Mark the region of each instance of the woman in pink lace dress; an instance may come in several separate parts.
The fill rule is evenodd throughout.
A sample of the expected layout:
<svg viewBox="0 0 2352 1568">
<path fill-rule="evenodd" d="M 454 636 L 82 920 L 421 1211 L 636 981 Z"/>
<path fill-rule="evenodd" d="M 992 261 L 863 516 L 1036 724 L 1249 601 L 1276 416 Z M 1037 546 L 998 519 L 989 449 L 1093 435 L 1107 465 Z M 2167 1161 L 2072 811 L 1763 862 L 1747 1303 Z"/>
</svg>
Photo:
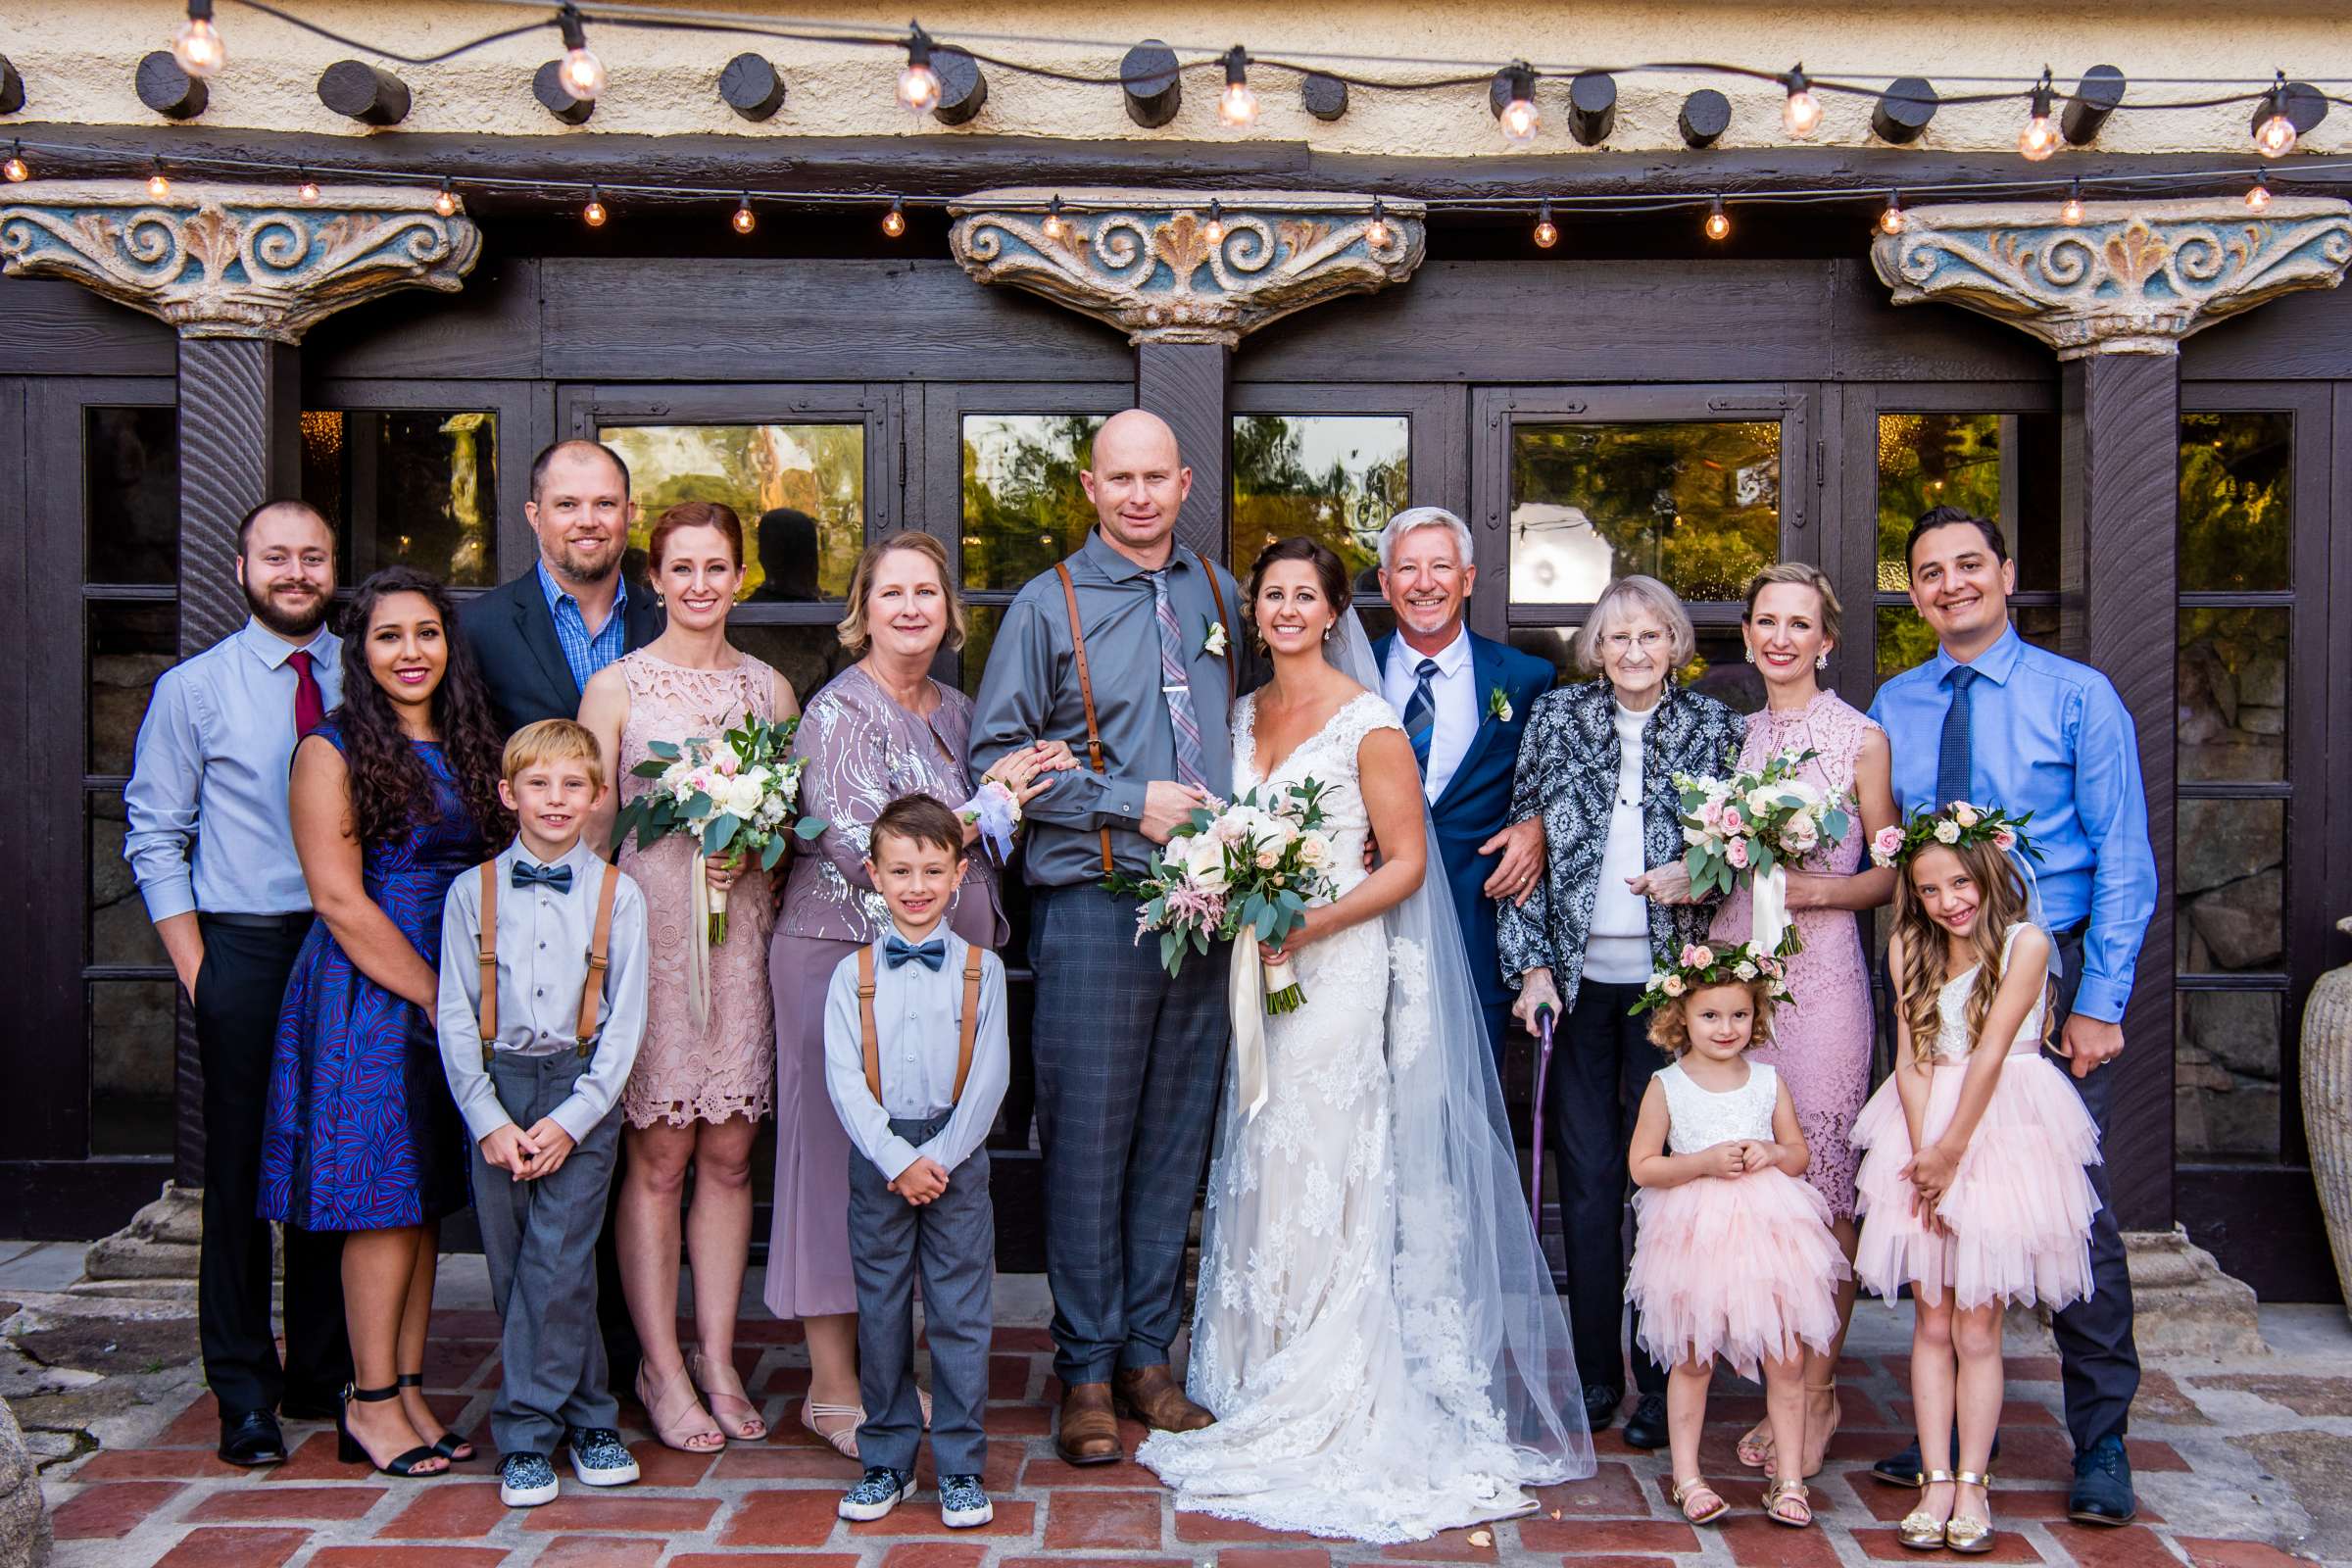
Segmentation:
<svg viewBox="0 0 2352 1568">
<path fill-rule="evenodd" d="M 1867 866 L 1864 850 L 1872 833 L 1896 821 L 1887 738 L 1876 723 L 1817 682 L 1838 638 L 1839 605 L 1826 576 L 1809 564 L 1783 564 L 1760 571 L 1748 585 L 1742 629 L 1747 658 L 1763 676 L 1768 706 L 1749 716 L 1740 767 L 1756 768 L 1778 752 L 1815 752 L 1800 772 L 1827 795 L 1846 798 L 1850 825 L 1842 840 L 1822 846 L 1788 875 L 1788 901 L 1802 948 L 1789 966 L 1792 1002 L 1775 1014 L 1775 1044 L 1751 1051 L 1753 1059 L 1774 1065 L 1789 1092 L 1813 1160 L 1805 1178 L 1828 1200 L 1838 1241 L 1850 1262 L 1856 1246 L 1855 1181 L 1859 1155 L 1847 1139 L 1868 1093 L 1875 1024 L 1868 957 L 1858 915 L 1891 898 L 1893 872 Z M 1808 1354 L 1805 1476 L 1817 1473 L 1839 1420 L 1835 1370 L 1856 1293 L 1850 1278 L 1838 1288 L 1838 1337 L 1826 1353 Z M 1741 885 L 1719 907 L 1711 935 L 1737 942 L 1750 932 L 1750 891 Z M 1761 1422 L 1740 1443 L 1739 1457 L 1752 1469 L 1770 1465 L 1773 1446 Z"/>
<path fill-rule="evenodd" d="M 623 1290 L 644 1353 L 636 1391 L 663 1444 L 690 1451 L 712 1452 L 728 1440 L 760 1441 L 767 1431 L 732 1364 L 736 1315 L 752 1229 L 751 1150 L 773 1095 L 774 1042 L 767 967 L 772 910 L 768 875 L 753 863 L 709 862 L 709 887 L 726 893 L 730 927 L 726 941 L 710 949 L 708 993 L 695 996 L 694 844 L 673 834 L 641 851 L 633 838 L 619 849 L 617 864 L 638 882 L 647 906 L 651 951 L 647 1027 L 623 1096 L 626 1152 L 615 1220 Z M 728 643 L 725 622 L 742 579 L 743 534 L 736 514 L 722 505 L 688 502 L 664 512 L 648 538 L 652 579 L 667 610 L 667 627 L 655 642 L 599 671 L 585 690 L 580 717 L 617 763 L 620 790 L 602 801 L 598 842 L 608 842 L 616 802 L 643 792 L 650 782 L 629 776 L 654 742 L 717 736 L 750 713 L 771 723 L 798 713 L 794 693 L 778 672 Z M 695 1198 L 683 1223 L 695 1282 L 696 1348 L 683 1353 L 676 1334 L 682 1192 L 691 1165 Z"/>
</svg>

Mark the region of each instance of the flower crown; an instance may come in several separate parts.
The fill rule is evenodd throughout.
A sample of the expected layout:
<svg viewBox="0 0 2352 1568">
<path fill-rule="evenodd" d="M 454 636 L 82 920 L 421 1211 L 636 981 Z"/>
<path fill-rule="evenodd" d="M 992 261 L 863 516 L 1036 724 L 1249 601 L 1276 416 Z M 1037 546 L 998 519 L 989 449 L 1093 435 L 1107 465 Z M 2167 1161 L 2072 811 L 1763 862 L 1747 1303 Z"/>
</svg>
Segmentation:
<svg viewBox="0 0 2352 1568">
<path fill-rule="evenodd" d="M 2011 816 L 1997 807 L 1981 807 L 1965 801 L 1955 801 L 1940 809 L 1913 812 L 1901 826 L 1889 825 L 1873 837 L 1870 858 L 1880 868 L 1904 864 L 1929 844 L 1954 848 L 1989 843 L 2004 853 L 2013 852 L 2038 861 L 2043 857 L 2024 831 L 2034 812 Z"/>
<path fill-rule="evenodd" d="M 1786 961 L 1752 941 L 1734 947 L 1728 944 L 1687 944 L 1674 964 L 1650 974 L 1642 995 L 1629 1010 L 1636 1013 L 1667 1004 L 1691 992 L 1708 986 L 1745 984 L 1763 979 L 1773 1003 L 1786 1003 L 1790 1000 Z"/>
</svg>

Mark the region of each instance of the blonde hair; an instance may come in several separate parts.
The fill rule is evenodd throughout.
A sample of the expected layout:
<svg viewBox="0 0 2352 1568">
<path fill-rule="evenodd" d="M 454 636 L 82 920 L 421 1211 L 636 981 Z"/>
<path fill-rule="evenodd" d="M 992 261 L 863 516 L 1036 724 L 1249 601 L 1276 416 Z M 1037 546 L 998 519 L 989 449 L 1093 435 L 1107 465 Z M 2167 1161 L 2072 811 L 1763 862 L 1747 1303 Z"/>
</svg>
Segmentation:
<svg viewBox="0 0 2352 1568">
<path fill-rule="evenodd" d="M 1599 655 L 1600 639 L 1617 619 L 1646 610 L 1668 627 L 1670 642 L 1668 668 L 1680 670 L 1695 658 L 1695 632 L 1688 613 L 1674 591 L 1654 576 L 1636 574 L 1614 579 L 1602 591 L 1572 643 L 1575 661 L 1588 672 L 1600 673 L 1604 667 Z"/>
<path fill-rule="evenodd" d="M 1743 623 L 1752 623 L 1757 602 L 1766 586 L 1781 584 L 1808 587 L 1817 594 L 1821 607 L 1819 618 L 1824 635 L 1832 645 L 1842 646 L 1840 624 L 1841 607 L 1829 577 L 1816 565 L 1806 563 L 1783 563 L 1762 568 L 1751 577 L 1744 593 Z"/>
<path fill-rule="evenodd" d="M 1965 941 L 1979 967 L 1962 1016 L 1974 1050 L 2001 985 L 2007 937 L 2012 926 L 2029 918 L 2029 904 L 2022 876 L 2011 857 L 1988 840 L 1955 845 L 1926 844 L 1901 866 L 1894 895 L 1894 931 L 1904 948 L 1894 1003 L 1910 1031 L 1914 1060 L 1924 1065 L 1931 1061 L 1940 1029 L 1939 997 L 1948 980 L 1949 935 L 1928 913 L 1913 885 L 1912 874 L 1921 857 L 1939 848 L 1955 856 L 1981 890 L 1978 916 Z M 2044 1012 L 2045 1040 L 2049 1020 Z"/>
<path fill-rule="evenodd" d="M 1774 1045 L 1773 1021 L 1774 1007 L 1770 981 L 1762 976 L 1750 981 L 1732 981 L 1692 985 L 1684 996 L 1650 1011 L 1647 1028 L 1649 1042 L 1671 1056 L 1678 1057 L 1690 1049 L 1690 1042 L 1686 1007 L 1701 991 L 1730 987 L 1744 988 L 1752 999 L 1753 1022 L 1747 1050 Z"/>
<path fill-rule="evenodd" d="M 861 659 L 870 648 L 871 638 L 866 619 L 866 601 L 882 559 L 895 552 L 906 551 L 921 555 L 933 564 L 947 604 L 948 624 L 943 647 L 953 651 L 962 648 L 966 635 L 966 612 L 944 546 L 930 534 L 907 530 L 893 534 L 865 548 L 854 568 L 847 592 L 847 611 L 836 626 L 840 645 Z"/>
<path fill-rule="evenodd" d="M 509 738 L 502 757 L 501 776 L 511 784 L 529 768 L 568 761 L 582 762 L 595 788 L 601 792 L 606 783 L 598 741 L 591 730 L 571 719 L 552 718 L 529 723 Z"/>
</svg>

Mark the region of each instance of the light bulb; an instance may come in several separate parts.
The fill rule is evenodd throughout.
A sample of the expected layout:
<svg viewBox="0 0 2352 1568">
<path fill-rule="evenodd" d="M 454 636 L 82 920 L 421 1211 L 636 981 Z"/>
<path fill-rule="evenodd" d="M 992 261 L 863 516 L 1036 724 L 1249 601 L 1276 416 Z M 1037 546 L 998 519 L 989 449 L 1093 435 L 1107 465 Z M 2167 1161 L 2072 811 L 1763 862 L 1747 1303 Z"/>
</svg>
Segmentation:
<svg viewBox="0 0 2352 1568">
<path fill-rule="evenodd" d="M 2267 158 L 2278 158 L 2292 151 L 2298 141 L 2298 131 L 2286 109 L 2286 90 L 2282 72 L 2278 81 L 2269 92 L 2265 106 L 2266 113 L 2255 128 L 2254 141 L 2256 151 Z"/>
<path fill-rule="evenodd" d="M 1246 128 L 1255 123 L 1258 116 L 1257 98 L 1247 82 L 1247 52 L 1237 44 L 1225 56 L 1226 84 L 1219 99 L 1219 115 L 1226 125 L 1237 128 Z"/>
<path fill-rule="evenodd" d="M 2061 221 L 2071 226 L 2082 223 L 2085 216 L 2080 188 L 2080 181 L 2076 180 L 2070 188 L 2070 193 L 2062 206 L 2060 214 Z"/>
<path fill-rule="evenodd" d="M 1513 146 L 1524 147 L 1534 142 L 1540 127 L 1541 115 L 1533 99 L 1534 77 L 1533 69 L 1520 62 L 1509 68 L 1507 74 L 1509 98 L 1497 119 L 1506 141 Z"/>
<path fill-rule="evenodd" d="M 191 77 L 211 77 L 224 67 L 226 59 L 224 44 L 213 21 L 211 0 L 190 0 L 187 19 L 173 35 L 172 54 L 179 67 Z"/>
<path fill-rule="evenodd" d="M 1385 206 L 1381 198 L 1375 197 L 1370 220 L 1363 233 L 1368 250 L 1384 249 L 1390 242 L 1391 232 L 1385 217 Z"/>
<path fill-rule="evenodd" d="M 582 218 L 585 223 L 592 227 L 602 226 L 607 220 L 609 215 L 605 206 L 601 201 L 601 194 L 596 187 L 592 187 L 590 197 L 582 210 Z"/>
<path fill-rule="evenodd" d="M 736 233 L 747 235 L 752 233 L 756 227 L 757 220 L 746 193 L 731 217 L 730 223 Z"/>
<path fill-rule="evenodd" d="M 2267 184 L 2267 177 L 2257 170 L 2253 183 L 2247 190 L 2244 197 L 2245 205 L 2251 212 L 2262 213 L 2270 205 L 2272 194 Z M 22 177 L 12 173 L 10 178 Z"/>
<path fill-rule="evenodd" d="M 1555 246 L 1560 235 L 1547 200 L 1541 205 L 1538 220 L 1533 231 L 1534 241 L 1538 247 L 1547 249 Z"/>
<path fill-rule="evenodd" d="M 445 219 L 456 216 L 459 209 L 459 201 L 448 180 L 444 178 L 434 198 L 433 205 L 437 214 Z"/>
<path fill-rule="evenodd" d="M 1212 199 L 1203 232 L 1206 242 L 1212 246 L 1221 245 L 1226 233 L 1220 203 Z"/>
<path fill-rule="evenodd" d="M 2037 162 L 2046 160 L 2056 151 L 2060 137 L 2050 119 L 2053 95 L 2047 69 L 2032 94 L 2029 120 L 2018 138 L 2019 153 L 2028 160 Z"/>
<path fill-rule="evenodd" d="M 1731 223 L 1720 197 L 1712 201 L 1710 213 L 1704 222 L 1704 231 L 1709 239 L 1719 241 L 1726 239 L 1731 231 Z"/>
<path fill-rule="evenodd" d="M 1823 116 L 1822 104 L 1811 92 L 1801 63 L 1784 78 L 1788 91 L 1783 112 L 1784 125 L 1789 135 L 1800 138 L 1809 138 L 1819 128 Z"/>
<path fill-rule="evenodd" d="M 1905 228 L 1907 220 L 1900 205 L 1899 193 L 1890 191 L 1886 206 L 1878 220 L 1880 230 L 1888 235 L 1899 234 Z"/>
<path fill-rule="evenodd" d="M 906 222 L 902 203 L 898 198 L 894 198 L 891 207 L 884 217 L 881 225 L 886 235 L 893 238 L 901 237 L 906 232 Z"/>
<path fill-rule="evenodd" d="M 1047 238 L 1058 241 L 1064 236 L 1066 226 L 1061 215 L 1062 211 L 1061 197 L 1055 196 L 1052 200 L 1042 228 Z"/>
<path fill-rule="evenodd" d="M 151 198 L 159 201 L 169 198 L 171 191 L 171 183 L 160 162 L 153 170 L 146 182 L 146 189 Z"/>
<path fill-rule="evenodd" d="M 298 199 L 305 205 L 315 205 L 320 201 L 322 193 L 318 183 L 304 172 L 297 188 Z"/>
<path fill-rule="evenodd" d="M 607 83 L 606 70 L 598 56 L 586 46 L 583 21 L 575 7 L 566 4 L 560 12 L 559 24 L 565 49 L 559 71 L 559 78 L 564 90 L 575 100 L 592 101 L 600 95 Z"/>
<path fill-rule="evenodd" d="M 896 94 L 900 105 L 918 118 L 931 112 L 940 102 L 943 90 L 940 78 L 930 64 L 931 40 L 918 26 L 910 31 L 907 43 L 907 62 L 897 79 Z"/>
<path fill-rule="evenodd" d="M 12 153 L 0 167 L 0 172 L 10 182 L 17 184 L 30 179 L 30 171 L 22 156 L 21 143 L 12 145 Z"/>
</svg>

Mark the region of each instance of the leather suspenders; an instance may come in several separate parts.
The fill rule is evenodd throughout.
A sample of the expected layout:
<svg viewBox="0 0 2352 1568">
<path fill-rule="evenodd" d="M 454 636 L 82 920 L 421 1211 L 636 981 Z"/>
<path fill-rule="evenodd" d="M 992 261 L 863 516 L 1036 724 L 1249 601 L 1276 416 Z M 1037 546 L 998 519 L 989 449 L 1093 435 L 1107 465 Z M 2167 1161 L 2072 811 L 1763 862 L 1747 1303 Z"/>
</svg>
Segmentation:
<svg viewBox="0 0 2352 1568">
<path fill-rule="evenodd" d="M 576 1031 L 577 1051 L 582 1057 L 589 1056 L 601 1020 L 605 975 L 610 969 L 609 949 L 618 873 L 608 861 L 602 864 L 602 876 L 590 947 L 585 956 L 587 968 Z M 480 928 L 477 952 L 480 968 L 479 1028 L 486 1068 L 497 1033 L 497 964 L 496 960 L 498 862 L 495 858 L 480 865 Z"/>
<path fill-rule="evenodd" d="M 878 1032 L 874 1008 L 876 990 L 874 944 L 869 943 L 858 949 L 858 998 L 864 1075 L 869 1091 L 879 1105 L 881 1099 Z M 963 970 L 963 988 L 957 1067 L 951 1103 L 960 1102 L 974 1054 L 982 970 L 982 949 L 968 943 Z"/>
<path fill-rule="evenodd" d="M 1065 561 L 1056 563 L 1054 568 L 1062 586 L 1084 711 L 1089 766 L 1100 775 L 1107 771 L 1102 742 L 1074 580 Z M 1200 564 L 1217 612 L 1218 624 L 1226 629 L 1229 644 L 1231 633 L 1226 607 L 1213 567 L 1195 554 Z M 1113 872 L 1114 864 L 1109 828 L 1105 825 L 1100 831 L 1102 869 L 1106 876 Z M 1229 704 L 1238 697 L 1238 666 L 1230 651 L 1223 657 L 1228 675 Z"/>
</svg>

